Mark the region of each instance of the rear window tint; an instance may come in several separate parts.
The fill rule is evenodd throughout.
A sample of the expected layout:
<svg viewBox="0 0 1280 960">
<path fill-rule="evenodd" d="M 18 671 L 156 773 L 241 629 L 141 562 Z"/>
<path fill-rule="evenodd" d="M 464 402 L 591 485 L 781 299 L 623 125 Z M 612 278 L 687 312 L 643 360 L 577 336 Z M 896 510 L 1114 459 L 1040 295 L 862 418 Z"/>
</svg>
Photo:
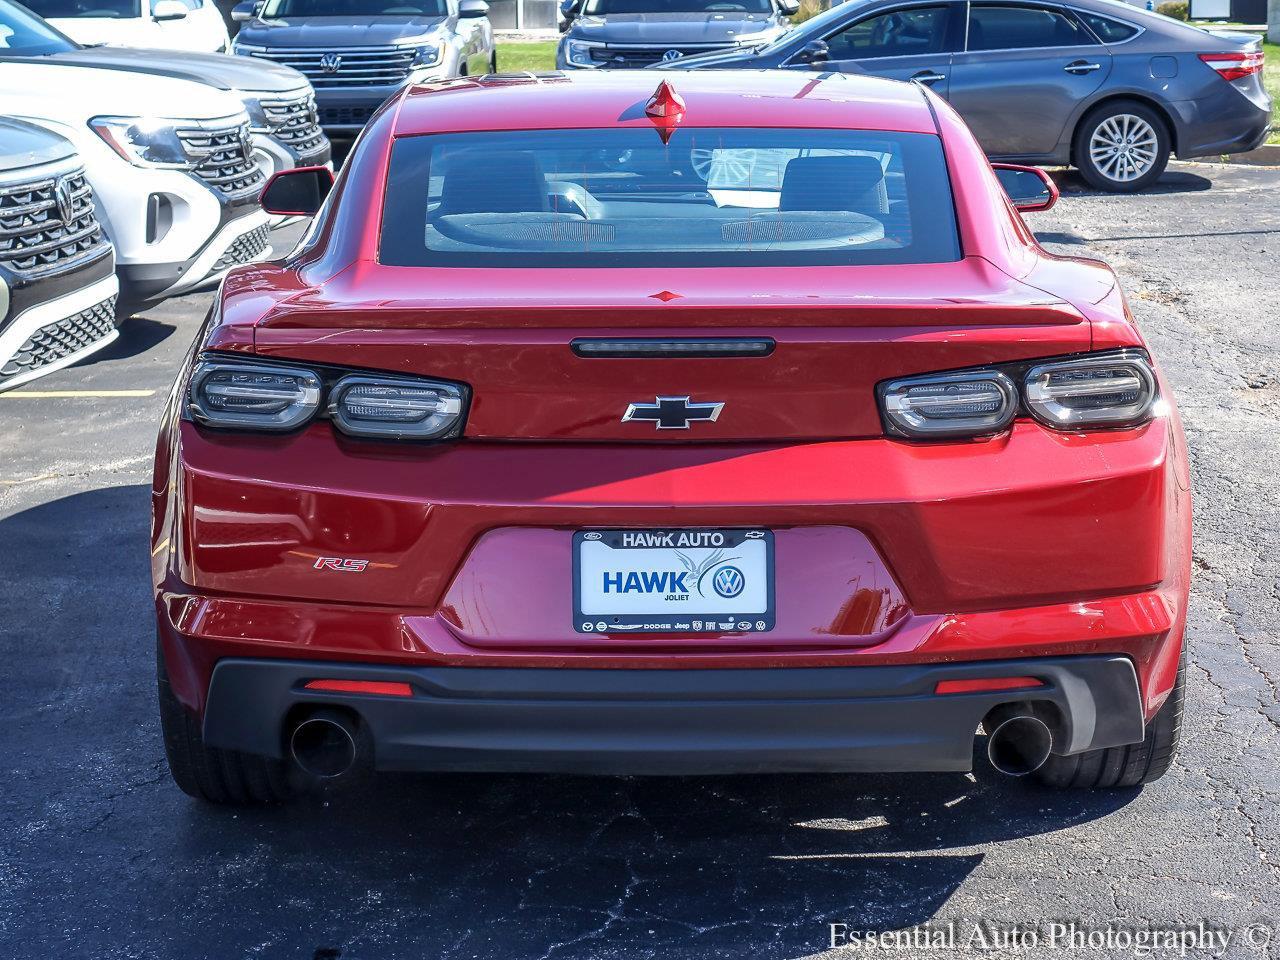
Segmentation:
<svg viewBox="0 0 1280 960">
<path fill-rule="evenodd" d="M 970 9 L 967 49 L 971 51 L 1017 49 L 1069 46 L 1096 43 L 1078 24 L 1062 12 L 1036 7 L 998 6 L 985 6 L 973 5 Z"/>
<path fill-rule="evenodd" d="M 1082 10 L 1076 10 L 1077 14 L 1100 40 L 1106 43 L 1116 43 L 1129 39 L 1138 33 L 1140 29 L 1135 26 Z"/>
<path fill-rule="evenodd" d="M 955 261 L 961 254 L 941 141 L 934 135 L 840 130 L 679 128 L 667 145 L 648 127 L 424 135 L 400 139 L 394 144 L 387 185 L 379 259 L 385 264 L 411 266 L 615 266 L 889 264 Z"/>
</svg>

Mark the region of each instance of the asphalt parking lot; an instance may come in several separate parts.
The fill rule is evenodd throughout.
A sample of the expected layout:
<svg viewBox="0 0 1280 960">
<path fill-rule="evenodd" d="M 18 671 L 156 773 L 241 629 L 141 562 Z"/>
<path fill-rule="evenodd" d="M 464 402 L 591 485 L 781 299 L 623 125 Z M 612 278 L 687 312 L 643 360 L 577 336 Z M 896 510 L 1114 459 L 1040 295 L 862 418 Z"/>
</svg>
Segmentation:
<svg viewBox="0 0 1280 960">
<path fill-rule="evenodd" d="M 1029 221 L 1055 252 L 1106 258 L 1121 271 L 1133 308 L 1177 390 L 1192 452 L 1196 505 L 1195 581 L 1189 617 L 1193 655 L 1182 756 L 1167 777 L 1142 791 L 1055 795 L 979 768 L 974 776 L 597 779 L 521 776 L 382 777 L 369 785 L 281 810 L 242 811 L 201 806 L 174 788 L 165 769 L 154 705 L 153 634 L 147 554 L 148 488 L 154 429 L 166 393 L 210 302 L 209 293 L 173 300 L 129 322 L 116 344 L 84 363 L 0 398 L 0 958 L 394 958 L 797 958 L 824 954 L 833 922 L 875 932 L 954 922 L 965 936 L 978 920 L 1008 928 L 1076 920 L 1091 927 L 1216 924 L 1233 934 L 1222 957 L 1280 956 L 1280 932 L 1270 945 L 1250 924 L 1280 924 L 1280 434 L 1280 169 L 1175 163 L 1155 191 L 1130 198 L 1089 194 L 1070 176 L 1060 206 Z M 987 956 L 1050 956 L 1027 945 L 999 948 Z M 1106 945 L 1070 956 L 1132 956 Z M 891 952 L 901 957 L 940 955 L 921 946 Z"/>
</svg>

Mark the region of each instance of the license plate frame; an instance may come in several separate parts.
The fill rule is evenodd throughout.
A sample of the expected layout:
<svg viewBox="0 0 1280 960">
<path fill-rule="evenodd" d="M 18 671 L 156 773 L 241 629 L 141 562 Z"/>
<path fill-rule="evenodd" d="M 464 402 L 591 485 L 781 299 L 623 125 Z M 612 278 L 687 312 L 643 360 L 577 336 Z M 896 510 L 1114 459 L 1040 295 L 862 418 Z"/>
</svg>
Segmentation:
<svg viewBox="0 0 1280 960">
<path fill-rule="evenodd" d="M 770 632 L 776 625 L 775 590 L 775 548 L 773 531 L 762 528 L 728 527 L 704 528 L 667 527 L 661 528 L 600 528 L 575 530 L 572 540 L 572 628 L 579 634 L 612 634 L 687 633 L 712 635 Z M 659 601 L 650 590 L 620 600 L 612 610 L 602 599 L 611 587 L 684 585 L 686 600 L 676 600 L 682 593 L 667 593 Z M 621 562 L 620 567 L 635 567 L 646 560 L 660 561 L 661 570 L 602 570 L 601 561 L 607 557 Z M 585 572 L 601 574 L 601 589 L 583 588 Z M 641 574 L 639 582 L 627 579 L 627 573 Z M 738 577 L 724 571 L 732 566 Z M 708 562 L 718 549 L 722 555 Z M 755 583 L 762 576 L 763 589 Z"/>
</svg>

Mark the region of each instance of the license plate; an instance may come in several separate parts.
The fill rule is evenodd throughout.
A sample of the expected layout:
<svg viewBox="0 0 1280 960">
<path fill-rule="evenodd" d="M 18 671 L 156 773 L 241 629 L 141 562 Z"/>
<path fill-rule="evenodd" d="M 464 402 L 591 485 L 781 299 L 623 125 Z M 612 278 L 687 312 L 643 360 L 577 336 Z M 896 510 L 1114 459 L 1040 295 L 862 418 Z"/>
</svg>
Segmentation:
<svg viewBox="0 0 1280 960">
<path fill-rule="evenodd" d="M 774 596 L 773 533 L 766 529 L 707 529 L 593 530 L 576 532 L 573 539 L 574 627 L 580 633 L 710 632 L 765 632 L 774 628 Z"/>
</svg>

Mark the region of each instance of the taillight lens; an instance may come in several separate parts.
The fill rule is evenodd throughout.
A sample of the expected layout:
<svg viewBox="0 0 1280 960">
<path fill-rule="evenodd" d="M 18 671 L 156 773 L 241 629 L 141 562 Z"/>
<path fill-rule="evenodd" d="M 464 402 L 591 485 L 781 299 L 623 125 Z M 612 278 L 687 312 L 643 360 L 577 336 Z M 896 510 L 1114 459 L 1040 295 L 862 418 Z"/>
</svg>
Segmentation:
<svg viewBox="0 0 1280 960">
<path fill-rule="evenodd" d="M 913 439 L 940 439 L 985 436 L 1003 431 L 1020 412 L 1054 429 L 1064 430 L 1129 426 L 1143 423 L 1154 415 L 1159 395 L 1155 374 L 1144 352 L 1132 348 L 1049 360 L 1015 362 L 986 368 L 922 375 L 887 381 L 877 386 L 882 416 L 888 434 Z"/>
<path fill-rule="evenodd" d="M 1241 52 L 1200 54 L 1199 58 L 1228 81 L 1239 79 L 1263 71 L 1265 57 L 1262 51 Z"/>
<path fill-rule="evenodd" d="M 1063 428 L 1086 426 L 1112 426 L 1136 424 L 1150 418 L 1158 393 L 1154 374 L 1147 360 L 1139 355 L 1103 355 L 1036 365 L 1027 372 L 1024 384 L 1027 406 L 1032 415 L 1048 426 Z"/>
<path fill-rule="evenodd" d="M 336 426 L 344 432 L 355 436 L 400 439 L 434 440 L 454 435 L 460 426 L 465 399 L 460 385 L 445 382 L 364 376 L 348 376 L 339 380 L 332 390 L 329 411 Z"/>
<path fill-rule="evenodd" d="M 304 366 L 207 354 L 201 357 L 192 370 L 188 386 L 187 417 L 203 425 L 220 428 L 280 432 L 301 428 L 314 418 L 327 416 L 338 430 L 351 436 L 401 440 L 441 440 L 461 435 L 470 389 L 463 383 L 374 373 L 354 374 L 340 368 Z"/>
<path fill-rule="evenodd" d="M 889 431 L 905 437 L 929 438 L 982 435 L 1001 431 L 1013 420 L 1018 408 L 1017 390 L 1012 380 L 1002 372 L 995 370 L 976 370 L 905 378 L 887 382 L 880 387 L 882 408 Z"/>
<path fill-rule="evenodd" d="M 287 431 L 297 428 L 311 419 L 319 408 L 322 388 L 321 378 L 312 370 L 285 365 L 246 363 L 217 359 L 200 361 L 194 368 L 189 385 L 189 410 L 193 419 L 207 426 L 270 431 Z"/>
</svg>

